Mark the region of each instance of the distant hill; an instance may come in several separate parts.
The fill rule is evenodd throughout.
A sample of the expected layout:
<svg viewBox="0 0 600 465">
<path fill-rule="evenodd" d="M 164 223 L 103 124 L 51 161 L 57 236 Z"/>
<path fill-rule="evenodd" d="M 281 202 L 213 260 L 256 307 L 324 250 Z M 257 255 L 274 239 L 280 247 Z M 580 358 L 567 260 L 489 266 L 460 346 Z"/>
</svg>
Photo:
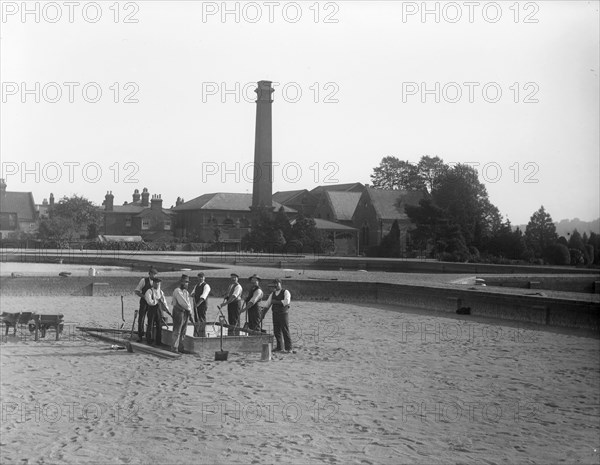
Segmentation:
<svg viewBox="0 0 600 465">
<path fill-rule="evenodd" d="M 597 219 L 590 222 L 580 220 L 579 217 L 571 220 L 567 219 L 564 219 L 559 222 L 555 222 L 556 227 L 558 235 L 568 238 L 568 234 L 572 233 L 575 228 L 582 236 L 585 231 L 588 235 L 592 232 L 595 232 L 596 234 L 600 234 L 600 218 Z M 518 227 L 524 232 L 526 228 L 526 225 L 519 225 Z"/>
</svg>

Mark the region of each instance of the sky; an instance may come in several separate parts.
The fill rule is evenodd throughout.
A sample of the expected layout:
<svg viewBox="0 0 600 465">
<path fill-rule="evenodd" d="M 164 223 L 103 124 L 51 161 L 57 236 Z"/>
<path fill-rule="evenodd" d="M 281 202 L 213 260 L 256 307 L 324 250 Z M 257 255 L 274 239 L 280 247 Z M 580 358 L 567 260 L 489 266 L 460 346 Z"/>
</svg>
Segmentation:
<svg viewBox="0 0 600 465">
<path fill-rule="evenodd" d="M 438 156 L 448 163 L 468 163 L 476 168 L 493 204 L 514 224 L 525 224 L 542 204 L 555 220 L 578 218 L 587 222 L 600 217 L 599 74 L 599 1 L 472 2 L 337 1 L 333 2 L 197 2 L 193 1 L 3 2 L 0 26 L 0 79 L 2 86 L 0 117 L 0 166 L 9 191 L 31 191 L 38 204 L 52 192 L 57 199 L 77 193 L 100 205 L 107 191 L 113 191 L 115 205 L 131 200 L 134 188 L 161 195 L 164 207 L 211 192 L 252 192 L 256 104 L 253 90 L 259 80 L 274 81 L 273 128 L 274 192 L 337 183 L 372 183 L 370 176 L 383 157 L 392 156 L 415 163 L 424 155 Z"/>
</svg>

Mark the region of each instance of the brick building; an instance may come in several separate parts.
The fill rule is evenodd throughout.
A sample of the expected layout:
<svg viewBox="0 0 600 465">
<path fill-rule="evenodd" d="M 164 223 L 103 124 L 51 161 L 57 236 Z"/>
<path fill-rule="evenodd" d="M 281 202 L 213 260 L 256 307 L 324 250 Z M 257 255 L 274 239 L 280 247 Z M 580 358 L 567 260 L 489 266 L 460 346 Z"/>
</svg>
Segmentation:
<svg viewBox="0 0 600 465">
<path fill-rule="evenodd" d="M 131 203 L 126 202 L 122 205 L 114 205 L 114 197 L 111 191 L 107 192 L 103 205 L 104 226 L 103 235 L 141 236 L 146 241 L 167 241 L 173 239 L 175 213 L 170 209 L 162 208 L 162 199 L 160 194 L 151 195 L 145 187 L 140 195 L 138 188 L 134 191 Z"/>
<path fill-rule="evenodd" d="M 6 238 L 8 234 L 21 232 L 28 233 L 32 233 L 37 231 L 38 223 L 38 217 L 35 206 L 33 195 L 31 192 L 15 192 L 7 191 L 7 185 L 4 179 L 0 179 L 0 238 Z"/>
<path fill-rule="evenodd" d="M 218 236 L 219 242 L 227 242 L 240 243 L 242 238 L 249 232 L 252 221 L 252 194 L 238 193 L 211 193 L 202 195 L 187 202 L 179 203 L 172 211 L 177 214 L 177 220 L 176 233 L 177 237 L 186 237 L 196 242 L 211 242 L 216 241 Z M 296 210 L 283 205 L 284 211 L 290 218 L 297 214 Z M 278 211 L 282 206 L 279 202 L 272 201 L 274 211 Z"/>
</svg>

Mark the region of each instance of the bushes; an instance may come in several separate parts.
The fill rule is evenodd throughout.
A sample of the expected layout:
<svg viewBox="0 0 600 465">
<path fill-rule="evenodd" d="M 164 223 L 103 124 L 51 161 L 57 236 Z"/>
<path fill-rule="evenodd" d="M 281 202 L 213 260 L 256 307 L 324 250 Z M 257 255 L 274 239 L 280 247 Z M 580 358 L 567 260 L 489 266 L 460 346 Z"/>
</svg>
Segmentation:
<svg viewBox="0 0 600 465">
<path fill-rule="evenodd" d="M 549 264 L 554 265 L 561 265 L 559 266 L 569 265 L 571 262 L 571 257 L 569 249 L 565 245 L 558 243 L 556 243 L 549 246 L 545 249 L 544 257 Z"/>
<path fill-rule="evenodd" d="M 570 265 L 575 266 L 583 265 L 584 263 L 584 255 L 582 251 L 578 249 L 572 248 L 568 249 L 568 250 L 570 254 Z"/>
</svg>

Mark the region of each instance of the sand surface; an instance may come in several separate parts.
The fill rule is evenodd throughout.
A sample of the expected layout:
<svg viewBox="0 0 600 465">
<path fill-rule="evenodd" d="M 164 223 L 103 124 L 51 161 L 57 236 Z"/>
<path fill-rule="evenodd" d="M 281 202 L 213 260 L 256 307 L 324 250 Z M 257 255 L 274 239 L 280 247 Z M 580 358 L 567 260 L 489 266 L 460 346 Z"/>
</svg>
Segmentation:
<svg viewBox="0 0 600 465">
<path fill-rule="evenodd" d="M 110 344 L 82 337 L 67 327 L 61 341 L 56 342 L 52 331 L 43 342 L 32 342 L 26 330 L 0 345 L 2 417 L 0 427 L 1 464 L 92 463 L 128 464 L 257 463 L 325 463 L 338 464 L 461 463 L 484 464 L 521 463 L 600 463 L 600 360 L 598 339 L 503 322 L 439 316 L 397 307 L 372 307 L 344 304 L 298 302 L 293 305 L 291 323 L 296 355 L 281 355 L 269 362 L 260 362 L 260 354 L 231 354 L 227 362 L 214 362 L 211 357 L 188 356 L 172 361 L 144 354 L 110 350 Z M 61 311 L 67 323 L 119 326 L 121 322 L 120 297 L 78 297 L 30 298 L 2 297 L 2 309 L 43 309 L 47 313 Z M 130 327 L 136 298 L 126 297 L 126 327 Z M 209 317 L 216 315 L 215 300 L 210 304 Z"/>
</svg>

